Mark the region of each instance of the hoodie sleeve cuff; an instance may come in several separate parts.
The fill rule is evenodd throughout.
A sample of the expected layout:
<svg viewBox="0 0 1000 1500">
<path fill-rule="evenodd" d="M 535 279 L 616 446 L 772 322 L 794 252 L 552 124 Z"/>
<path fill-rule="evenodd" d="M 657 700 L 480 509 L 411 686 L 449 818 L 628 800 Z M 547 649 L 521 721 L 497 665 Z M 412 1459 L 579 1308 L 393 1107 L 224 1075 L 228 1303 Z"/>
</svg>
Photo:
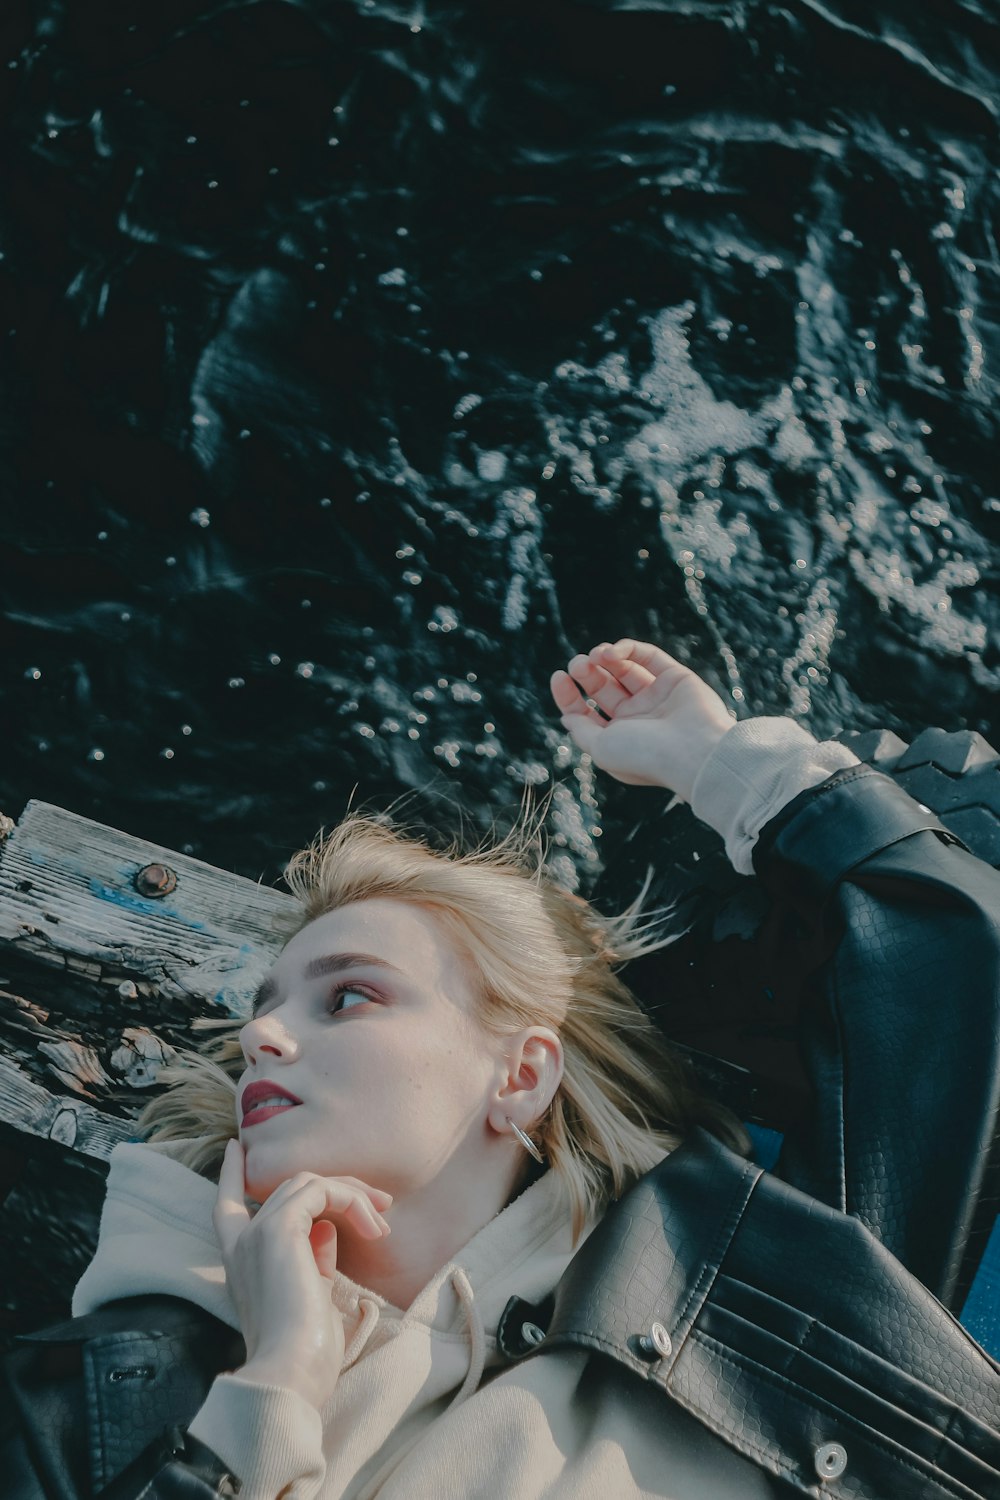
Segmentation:
<svg viewBox="0 0 1000 1500">
<path fill-rule="evenodd" d="M 756 717 L 736 723 L 724 734 L 700 768 L 692 790 L 691 805 L 694 815 L 717 831 L 724 839 L 727 855 L 737 873 L 753 875 L 752 851 L 762 827 L 799 793 L 822 782 L 838 770 L 861 763 L 851 750 L 835 741 L 818 742 L 797 720 L 781 717 Z"/>
<path fill-rule="evenodd" d="M 296 1393 L 281 1387 L 243 1381 L 236 1375 L 217 1375 L 206 1399 L 189 1426 L 189 1434 L 212 1450 L 241 1482 L 239 1500 L 315 1500 L 325 1474 L 321 1418 L 316 1409 Z"/>
</svg>

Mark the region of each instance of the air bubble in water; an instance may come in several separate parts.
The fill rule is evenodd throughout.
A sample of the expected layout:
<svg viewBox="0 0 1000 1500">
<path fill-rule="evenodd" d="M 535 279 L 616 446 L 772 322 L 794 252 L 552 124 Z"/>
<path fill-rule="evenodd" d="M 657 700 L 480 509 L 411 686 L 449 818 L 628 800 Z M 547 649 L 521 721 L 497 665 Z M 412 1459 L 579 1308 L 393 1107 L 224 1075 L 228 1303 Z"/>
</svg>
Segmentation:
<svg viewBox="0 0 1000 1500">
<path fill-rule="evenodd" d="M 470 411 L 482 403 L 482 396 L 474 393 L 468 393 L 459 400 L 453 411 L 453 419 L 460 419 L 466 415 Z"/>
<path fill-rule="evenodd" d="M 507 458 L 503 453 L 495 451 L 481 452 L 477 457 L 477 471 L 480 478 L 487 481 L 499 481 L 504 478 L 507 468 Z"/>
<path fill-rule="evenodd" d="M 432 632 L 439 631 L 443 633 L 447 633 L 456 628 L 459 624 L 457 613 L 452 607 L 445 605 L 436 606 L 428 623 L 428 630 Z"/>
</svg>

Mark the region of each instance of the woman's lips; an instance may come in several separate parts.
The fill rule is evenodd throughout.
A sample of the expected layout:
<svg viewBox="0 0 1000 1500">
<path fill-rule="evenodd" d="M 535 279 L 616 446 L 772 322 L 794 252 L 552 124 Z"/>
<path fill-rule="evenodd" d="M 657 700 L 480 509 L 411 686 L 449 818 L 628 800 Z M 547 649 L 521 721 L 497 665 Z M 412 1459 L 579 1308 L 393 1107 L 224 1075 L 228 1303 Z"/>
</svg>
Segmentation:
<svg viewBox="0 0 1000 1500">
<path fill-rule="evenodd" d="M 272 1117 L 299 1106 L 290 1101 L 283 1104 L 274 1104 L 256 1107 L 252 1109 L 243 1117 L 242 1128 L 261 1123 Z"/>
</svg>

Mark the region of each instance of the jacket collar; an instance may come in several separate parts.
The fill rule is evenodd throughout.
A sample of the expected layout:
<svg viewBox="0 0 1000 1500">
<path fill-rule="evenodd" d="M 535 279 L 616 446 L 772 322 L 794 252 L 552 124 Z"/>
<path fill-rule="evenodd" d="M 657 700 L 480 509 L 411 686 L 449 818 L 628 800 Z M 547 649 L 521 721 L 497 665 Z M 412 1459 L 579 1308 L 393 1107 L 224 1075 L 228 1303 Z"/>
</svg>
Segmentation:
<svg viewBox="0 0 1000 1500">
<path fill-rule="evenodd" d="M 575 1256 L 549 1299 L 539 1305 L 511 1297 L 498 1326 L 498 1347 L 507 1358 L 517 1359 L 536 1349 L 572 1344 L 605 1352 L 630 1367 L 665 1384 L 684 1341 L 706 1299 L 762 1169 L 738 1156 L 701 1127 L 611 1206 Z"/>
</svg>

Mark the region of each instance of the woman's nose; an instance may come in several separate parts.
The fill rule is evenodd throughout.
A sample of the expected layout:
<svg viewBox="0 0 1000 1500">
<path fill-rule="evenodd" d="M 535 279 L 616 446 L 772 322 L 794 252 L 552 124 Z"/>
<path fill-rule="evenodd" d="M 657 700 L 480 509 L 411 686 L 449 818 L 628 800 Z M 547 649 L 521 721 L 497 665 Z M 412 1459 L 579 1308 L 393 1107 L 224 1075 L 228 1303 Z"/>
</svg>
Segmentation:
<svg viewBox="0 0 1000 1500">
<path fill-rule="evenodd" d="M 256 1062 L 259 1056 L 275 1057 L 285 1061 L 292 1061 L 298 1056 L 299 1044 L 294 1035 L 277 1016 L 268 1016 L 251 1019 L 239 1032 L 239 1041 L 248 1064 Z"/>
</svg>

